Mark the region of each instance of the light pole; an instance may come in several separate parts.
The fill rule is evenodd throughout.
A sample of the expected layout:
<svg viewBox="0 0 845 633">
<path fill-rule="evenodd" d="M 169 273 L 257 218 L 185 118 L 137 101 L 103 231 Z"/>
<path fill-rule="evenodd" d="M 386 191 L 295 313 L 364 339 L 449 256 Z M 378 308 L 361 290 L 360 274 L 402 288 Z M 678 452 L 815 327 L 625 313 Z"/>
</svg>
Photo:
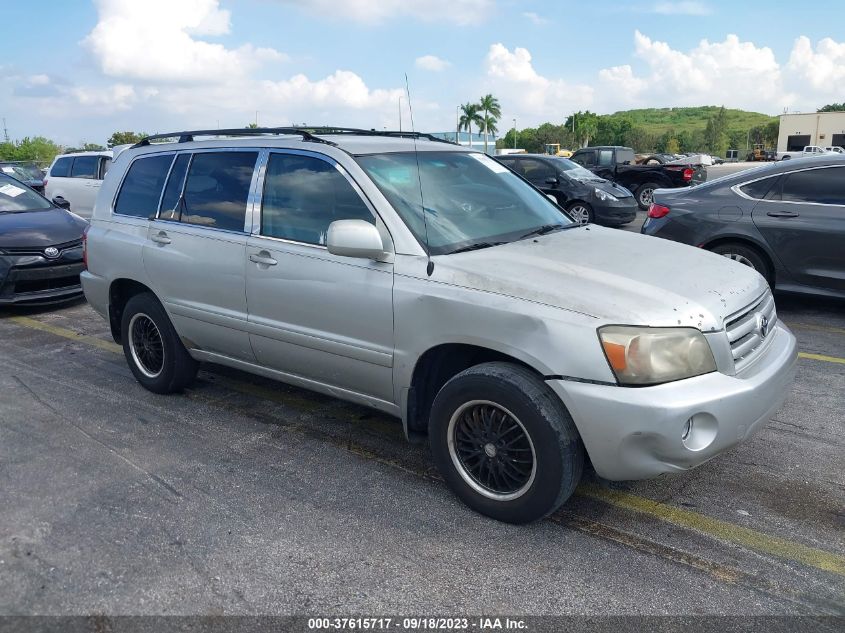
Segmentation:
<svg viewBox="0 0 845 633">
<path fill-rule="evenodd" d="M 402 98 L 401 95 L 398 99 L 399 115 L 399 132 L 403 131 L 402 130 Z"/>
<path fill-rule="evenodd" d="M 516 149 L 517 145 L 517 133 L 516 122 L 516 118 L 513 119 L 514 143 L 513 148 Z"/>
</svg>

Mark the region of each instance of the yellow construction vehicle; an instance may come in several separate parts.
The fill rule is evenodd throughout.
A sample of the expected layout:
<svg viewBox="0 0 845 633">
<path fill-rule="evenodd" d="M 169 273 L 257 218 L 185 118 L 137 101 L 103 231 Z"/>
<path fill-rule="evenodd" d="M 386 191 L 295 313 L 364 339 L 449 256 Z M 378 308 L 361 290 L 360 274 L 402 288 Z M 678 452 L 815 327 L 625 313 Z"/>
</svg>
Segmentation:
<svg viewBox="0 0 845 633">
<path fill-rule="evenodd" d="M 570 150 L 561 149 L 560 144 L 545 144 L 545 154 L 553 156 L 569 157 L 573 154 Z"/>
</svg>

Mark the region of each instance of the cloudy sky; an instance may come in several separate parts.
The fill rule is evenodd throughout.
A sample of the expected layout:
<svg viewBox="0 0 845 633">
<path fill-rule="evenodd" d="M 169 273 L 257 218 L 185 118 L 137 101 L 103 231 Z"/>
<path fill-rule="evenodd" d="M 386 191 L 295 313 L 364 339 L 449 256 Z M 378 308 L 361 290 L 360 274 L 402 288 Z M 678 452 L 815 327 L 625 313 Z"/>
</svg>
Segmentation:
<svg viewBox="0 0 845 633">
<path fill-rule="evenodd" d="M 785 110 L 811 111 L 826 103 L 845 99 L 845 3 L 838 0 L 743 2 L 724 0 L 546 0 L 59 0 L 41 0 L 35 13 L 26 1 L 4 4 L 3 54 L 0 58 L 0 110 L 12 138 L 41 134 L 66 144 L 103 141 L 115 130 L 169 131 L 190 128 L 242 127 L 257 117 L 261 125 L 318 124 L 398 128 L 401 106 L 405 128 L 409 121 L 404 76 L 408 75 L 417 130 L 453 130 L 456 105 L 490 92 L 501 99 L 504 129 L 516 118 L 519 127 L 550 121 L 561 122 L 574 110 L 589 109 L 603 113 L 636 107 L 698 105 L 722 105 L 776 114 Z"/>
</svg>

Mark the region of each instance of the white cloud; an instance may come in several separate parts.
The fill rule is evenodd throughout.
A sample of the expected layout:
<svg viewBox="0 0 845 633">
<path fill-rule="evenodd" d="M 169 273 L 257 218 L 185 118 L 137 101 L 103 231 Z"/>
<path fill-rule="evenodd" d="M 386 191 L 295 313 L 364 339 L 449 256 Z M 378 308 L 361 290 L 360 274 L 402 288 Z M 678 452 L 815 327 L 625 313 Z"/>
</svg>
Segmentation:
<svg viewBox="0 0 845 633">
<path fill-rule="evenodd" d="M 516 47 L 511 51 L 500 42 L 490 46 L 485 61 L 486 74 L 490 89 L 500 100 L 506 109 L 514 111 L 509 113 L 527 121 L 524 122 L 561 121 L 574 110 L 584 109 L 590 106 L 593 100 L 593 90 L 590 86 L 571 84 L 561 79 L 550 79 L 541 75 L 534 69 L 530 52 L 526 48 Z"/>
<path fill-rule="evenodd" d="M 651 105 L 675 106 L 684 105 L 719 104 L 770 110 L 773 102 L 780 106 L 792 100 L 792 96 L 784 94 L 781 69 L 771 49 L 742 41 L 735 35 L 728 35 L 723 42 L 710 42 L 705 39 L 689 52 L 680 51 L 636 31 L 634 36 L 635 54 L 646 66 L 649 72 L 639 77 L 629 64 L 598 71 L 603 103 L 614 102 L 617 109 L 622 106 Z"/>
<path fill-rule="evenodd" d="M 660 1 L 651 6 L 650 12 L 666 15 L 681 15 L 702 16 L 711 14 L 711 10 L 709 6 L 702 2 L 690 0 L 670 0 L 666 1 Z"/>
<path fill-rule="evenodd" d="M 417 58 L 415 61 L 415 66 L 420 69 L 437 72 L 444 70 L 450 66 L 450 62 L 433 55 L 425 55 Z"/>
<path fill-rule="evenodd" d="M 549 20 L 541 16 L 535 12 L 528 11 L 522 13 L 522 16 L 527 19 L 531 22 L 536 26 L 540 26 L 548 24 Z"/>
<path fill-rule="evenodd" d="M 339 2 L 335 0 L 281 0 L 282 2 L 306 9 L 321 16 L 331 16 L 350 19 L 354 21 L 369 24 L 377 24 L 393 18 L 408 17 L 428 22 L 440 22 L 463 25 L 484 21 L 495 5 L 494 0 L 343 0 Z"/>
<path fill-rule="evenodd" d="M 229 32 L 230 13 L 220 8 L 218 0 L 97 0 L 98 23 L 82 42 L 96 57 L 103 73 L 110 76 L 146 81 L 194 82 L 201 83 L 224 82 L 235 76 L 247 73 L 262 63 L 285 60 L 286 56 L 271 48 L 257 48 L 247 44 L 236 49 L 229 49 L 221 44 L 196 39 L 195 36 L 219 36 Z"/>
<path fill-rule="evenodd" d="M 138 96 L 133 86 L 121 83 L 105 87 L 75 87 L 68 90 L 68 94 L 73 97 L 78 104 L 87 108 L 92 111 L 109 112 L 127 110 L 132 107 L 137 100 Z"/>
<path fill-rule="evenodd" d="M 839 43 L 829 38 L 825 38 L 819 41 L 814 50 L 811 41 L 804 35 L 796 39 L 786 68 L 790 74 L 790 78 L 797 84 L 809 85 L 813 90 L 821 96 L 842 96 L 842 84 L 845 79 L 845 42 Z"/>
</svg>

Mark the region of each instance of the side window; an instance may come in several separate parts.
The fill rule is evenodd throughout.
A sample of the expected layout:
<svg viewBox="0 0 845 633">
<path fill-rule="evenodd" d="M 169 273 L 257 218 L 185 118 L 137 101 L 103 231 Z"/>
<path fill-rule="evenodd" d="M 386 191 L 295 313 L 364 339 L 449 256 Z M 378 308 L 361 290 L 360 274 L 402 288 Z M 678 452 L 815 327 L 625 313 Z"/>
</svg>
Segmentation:
<svg viewBox="0 0 845 633">
<path fill-rule="evenodd" d="M 574 156 L 570 159 L 585 167 L 592 167 L 596 165 L 595 158 L 595 151 L 587 151 L 582 153 L 581 153 Z"/>
<path fill-rule="evenodd" d="M 191 154 L 186 153 L 178 155 L 172 167 L 162 199 L 160 208 L 159 219 L 180 221 L 180 209 L 176 208 L 182 193 L 186 173 Z"/>
<path fill-rule="evenodd" d="M 100 167 L 100 172 L 99 179 L 103 179 L 108 171 L 112 163 L 112 158 L 106 156 L 101 158 Z"/>
<path fill-rule="evenodd" d="M 73 159 L 70 176 L 73 178 L 96 179 L 99 172 L 99 156 L 78 156 Z"/>
<path fill-rule="evenodd" d="M 554 176 L 554 170 L 545 163 L 539 160 L 533 159 L 526 159 L 522 161 L 525 178 L 535 183 L 543 183 L 548 178 Z"/>
<path fill-rule="evenodd" d="M 70 170 L 73 160 L 70 156 L 65 158 L 59 158 L 51 168 L 49 173 L 50 177 L 70 177 Z"/>
<path fill-rule="evenodd" d="M 598 155 L 598 165 L 603 166 L 609 166 L 613 165 L 613 150 L 599 150 Z"/>
<path fill-rule="evenodd" d="M 244 232 L 247 201 L 258 152 L 231 152 L 201 152 L 194 155 L 188 170 L 180 222 L 225 230 Z"/>
<path fill-rule="evenodd" d="M 813 169 L 787 174 L 782 187 L 781 198 L 784 201 L 841 205 L 845 206 L 845 167 L 831 167 Z"/>
<path fill-rule="evenodd" d="M 173 158 L 173 154 L 167 154 L 136 159 L 131 165 L 124 179 L 117 197 L 114 210 L 116 214 L 147 218 L 157 211 L 163 185 Z"/>
<path fill-rule="evenodd" d="M 323 160 L 308 156 L 278 153 L 272 153 L 267 165 L 262 203 L 261 224 L 261 235 L 320 245 L 325 245 L 329 225 L 335 220 L 350 219 L 361 219 L 374 223 L 374 217 L 350 183 L 333 165 Z"/>
<path fill-rule="evenodd" d="M 765 199 L 767 195 L 779 178 L 781 176 L 773 176 L 743 185 L 739 189 L 746 195 L 752 198 L 760 200 Z"/>
</svg>

